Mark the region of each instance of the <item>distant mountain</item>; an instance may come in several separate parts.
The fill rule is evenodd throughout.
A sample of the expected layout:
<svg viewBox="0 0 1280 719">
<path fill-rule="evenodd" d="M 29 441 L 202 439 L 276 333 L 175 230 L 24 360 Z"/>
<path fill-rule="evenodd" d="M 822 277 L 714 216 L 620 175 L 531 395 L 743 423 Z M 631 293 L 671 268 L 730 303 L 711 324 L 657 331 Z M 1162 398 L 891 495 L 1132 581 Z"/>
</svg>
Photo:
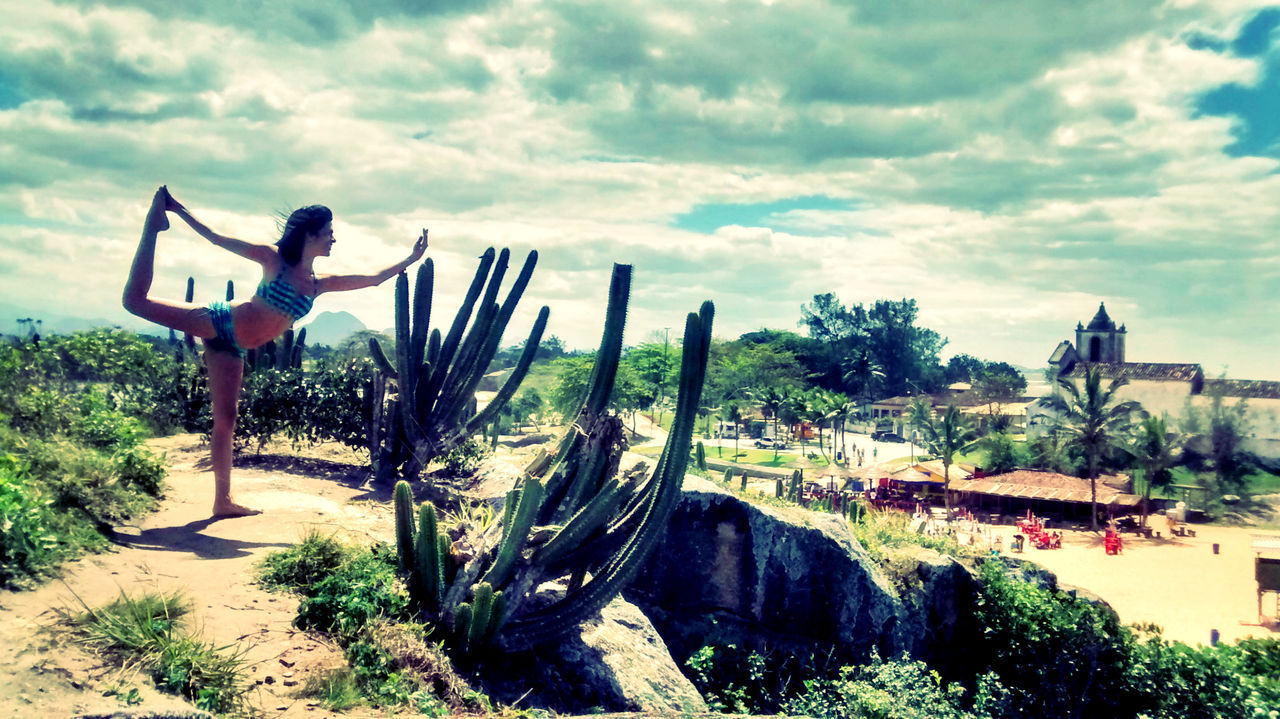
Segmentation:
<svg viewBox="0 0 1280 719">
<path fill-rule="evenodd" d="M 311 322 L 304 326 L 307 331 L 307 343 L 337 346 L 354 333 L 368 329 L 365 325 L 353 315 L 345 311 L 331 312 L 326 311 L 319 314 Z"/>
<path fill-rule="evenodd" d="M 163 328 L 127 315 L 112 321 L 101 317 L 87 318 L 65 315 L 32 308 L 7 304 L 0 304 L 0 333 L 9 334 L 24 334 L 25 328 L 19 326 L 18 320 L 28 318 L 39 321 L 38 330 L 42 335 L 64 334 L 101 327 L 117 327 L 152 334 L 161 334 Z"/>
</svg>

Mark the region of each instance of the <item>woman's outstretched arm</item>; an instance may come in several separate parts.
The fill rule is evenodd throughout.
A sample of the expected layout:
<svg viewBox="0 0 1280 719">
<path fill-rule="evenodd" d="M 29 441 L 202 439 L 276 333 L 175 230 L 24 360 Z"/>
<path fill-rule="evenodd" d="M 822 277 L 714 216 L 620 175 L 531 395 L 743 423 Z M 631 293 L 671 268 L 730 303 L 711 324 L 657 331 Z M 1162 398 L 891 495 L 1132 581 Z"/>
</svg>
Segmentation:
<svg viewBox="0 0 1280 719">
<path fill-rule="evenodd" d="M 194 217 L 186 208 L 168 193 L 167 188 L 163 188 L 165 193 L 166 201 L 166 210 L 173 212 L 186 222 L 197 233 L 215 245 L 263 265 L 270 263 L 278 254 L 274 247 L 269 245 L 253 243 L 225 236 L 215 232 Z"/>
<path fill-rule="evenodd" d="M 409 257 L 379 272 L 369 275 L 331 275 L 317 278 L 317 293 L 354 290 L 375 286 L 406 270 L 409 266 L 418 261 L 424 255 L 428 242 L 428 232 L 425 228 L 415 242 Z"/>
</svg>

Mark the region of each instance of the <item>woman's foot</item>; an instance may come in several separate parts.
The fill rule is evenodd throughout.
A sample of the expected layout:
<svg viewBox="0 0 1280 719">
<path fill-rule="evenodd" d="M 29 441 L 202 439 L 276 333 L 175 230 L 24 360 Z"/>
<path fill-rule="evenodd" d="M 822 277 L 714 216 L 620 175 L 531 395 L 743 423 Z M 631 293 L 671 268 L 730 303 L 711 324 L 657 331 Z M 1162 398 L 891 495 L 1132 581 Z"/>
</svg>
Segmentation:
<svg viewBox="0 0 1280 719">
<path fill-rule="evenodd" d="M 150 231 L 159 232 L 169 229 L 170 225 L 166 214 L 166 210 L 168 194 L 166 188 L 162 187 L 156 191 L 146 219 L 145 228 Z"/>
<path fill-rule="evenodd" d="M 229 500 L 225 502 L 215 502 L 212 515 L 215 518 L 251 516 L 261 514 L 262 510 L 255 509 L 244 506 Z"/>
</svg>

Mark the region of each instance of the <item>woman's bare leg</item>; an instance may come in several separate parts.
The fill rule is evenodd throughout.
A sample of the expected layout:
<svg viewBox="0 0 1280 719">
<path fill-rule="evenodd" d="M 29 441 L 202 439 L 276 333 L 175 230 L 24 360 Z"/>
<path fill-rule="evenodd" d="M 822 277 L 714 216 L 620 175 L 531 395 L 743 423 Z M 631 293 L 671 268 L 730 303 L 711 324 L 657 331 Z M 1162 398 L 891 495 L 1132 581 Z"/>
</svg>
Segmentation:
<svg viewBox="0 0 1280 719">
<path fill-rule="evenodd" d="M 243 361 L 234 355 L 205 348 L 204 356 L 208 371 L 213 414 L 213 427 L 211 447 L 211 455 L 215 486 L 213 508 L 212 513 L 214 517 L 232 517 L 258 514 L 262 511 L 240 505 L 232 499 L 230 485 L 233 443 L 238 403 L 243 377 Z"/>
<path fill-rule="evenodd" d="M 204 307 L 188 303 L 149 297 L 154 274 L 154 258 L 158 233 L 169 228 L 169 223 L 165 210 L 168 192 L 162 187 L 156 193 L 145 221 L 140 242 L 133 261 L 123 294 L 123 306 L 131 313 L 158 324 L 203 338 L 213 338 L 215 333 L 208 311 Z"/>
</svg>

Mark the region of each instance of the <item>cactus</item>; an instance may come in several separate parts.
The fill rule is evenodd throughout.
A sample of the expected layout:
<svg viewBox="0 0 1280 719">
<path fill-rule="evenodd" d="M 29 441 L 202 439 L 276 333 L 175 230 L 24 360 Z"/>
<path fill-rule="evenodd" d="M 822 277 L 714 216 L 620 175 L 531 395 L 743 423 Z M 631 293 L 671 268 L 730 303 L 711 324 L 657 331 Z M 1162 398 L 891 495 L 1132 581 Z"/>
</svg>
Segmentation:
<svg viewBox="0 0 1280 719">
<path fill-rule="evenodd" d="M 420 523 L 412 568 L 409 586 L 417 588 L 420 576 L 438 576 L 440 603 L 417 600 L 429 624 L 449 630 L 449 644 L 465 658 L 492 649 L 521 650 L 554 640 L 603 607 L 624 588 L 660 540 L 676 503 L 690 458 L 691 438 L 706 372 L 713 308 L 709 302 L 686 320 L 682 366 L 674 423 L 660 459 L 650 475 L 641 466 L 616 475 L 625 441 L 621 419 L 606 410 L 607 396 L 616 376 L 630 282 L 630 267 L 615 266 L 603 337 L 590 388 L 573 427 L 562 439 L 553 464 L 538 467 L 546 481 L 529 473 L 506 497 L 501 520 L 457 540 L 467 550 L 456 557 L 448 553 L 448 537 L 424 519 Z M 534 610 L 528 601 L 543 583 L 564 578 L 569 591 L 561 598 Z M 422 556 L 426 543 L 422 537 L 437 533 L 437 573 Z M 412 500 L 406 486 L 394 496 L 411 511 Z M 441 353 L 453 342 L 446 340 L 437 351 Z M 426 517 L 428 504 L 424 504 L 419 517 Z M 432 593 L 418 588 L 417 597 Z M 396 509 L 398 523 L 404 510 Z"/>
<path fill-rule="evenodd" d="M 186 303 L 191 304 L 194 302 L 194 278 L 189 276 L 187 281 L 185 299 Z M 184 333 L 184 343 L 188 350 L 195 351 L 195 337 L 189 333 Z"/>
<path fill-rule="evenodd" d="M 706 472 L 707 470 L 705 447 L 702 441 L 698 441 L 696 445 L 696 451 L 695 458 L 696 462 L 695 466 L 699 471 Z"/>
<path fill-rule="evenodd" d="M 723 481 L 726 485 L 730 484 L 733 478 L 733 470 L 730 468 L 724 470 Z"/>
<path fill-rule="evenodd" d="M 748 477 L 746 473 L 742 473 L 740 480 L 740 490 L 744 492 L 747 490 L 748 481 Z"/>
<path fill-rule="evenodd" d="M 797 503 L 801 503 L 802 499 L 802 473 L 798 470 L 794 470 L 791 478 L 788 496 L 789 499 Z"/>
<path fill-rule="evenodd" d="M 225 296 L 225 301 L 229 303 L 233 301 L 235 295 L 234 288 L 234 281 L 228 280 L 227 282 Z"/>
<path fill-rule="evenodd" d="M 784 483 L 782 479 L 778 478 L 775 483 L 775 498 L 782 498 L 784 495 Z"/>
<path fill-rule="evenodd" d="M 528 372 L 549 316 L 549 308 L 544 306 L 538 315 L 516 367 L 500 391 L 483 411 L 474 411 L 475 390 L 499 346 L 503 332 L 530 279 L 537 260 L 537 253 L 532 251 L 501 305 L 496 299 L 511 253 L 505 249 L 496 255 L 492 247 L 485 252 L 465 298 L 443 340 L 439 330 L 429 330 L 434 267 L 430 258 L 419 267 L 411 303 L 408 277 L 402 272 L 395 281 L 395 354 L 389 358 L 377 340 L 370 339 L 370 353 L 378 369 L 396 384 L 396 412 L 384 407 L 377 430 L 370 426 L 369 444 L 384 461 L 411 478 L 417 476 L 433 458 L 446 453 L 495 421 Z M 391 477 L 390 471 L 383 471 L 379 478 Z"/>
</svg>

